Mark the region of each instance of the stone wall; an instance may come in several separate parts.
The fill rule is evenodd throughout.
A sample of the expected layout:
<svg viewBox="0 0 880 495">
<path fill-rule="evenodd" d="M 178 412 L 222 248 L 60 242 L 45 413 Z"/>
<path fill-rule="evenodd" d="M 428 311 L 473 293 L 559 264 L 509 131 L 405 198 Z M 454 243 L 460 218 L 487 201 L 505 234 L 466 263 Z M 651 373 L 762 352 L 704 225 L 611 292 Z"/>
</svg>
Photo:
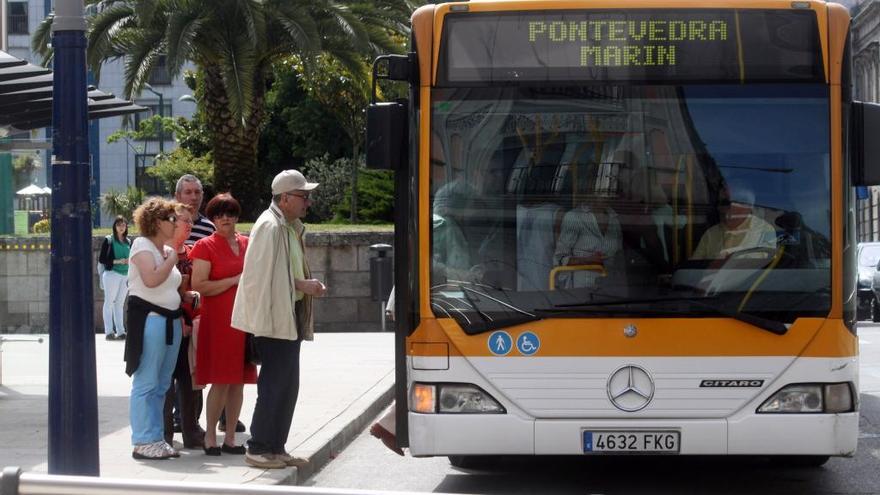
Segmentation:
<svg viewBox="0 0 880 495">
<path fill-rule="evenodd" d="M 380 304 L 370 298 L 370 245 L 378 243 L 393 244 L 393 232 L 337 232 L 333 233 L 308 233 L 306 237 L 307 256 L 312 273 L 329 287 L 327 296 L 316 300 L 315 309 L 316 332 L 380 331 Z M 48 333 L 49 317 L 49 269 L 50 265 L 49 238 L 32 238 L 0 238 L 0 333 Z M 102 308 L 103 298 L 94 268 L 102 238 L 97 236 L 93 241 L 94 322 L 96 332 L 103 332 Z"/>
</svg>

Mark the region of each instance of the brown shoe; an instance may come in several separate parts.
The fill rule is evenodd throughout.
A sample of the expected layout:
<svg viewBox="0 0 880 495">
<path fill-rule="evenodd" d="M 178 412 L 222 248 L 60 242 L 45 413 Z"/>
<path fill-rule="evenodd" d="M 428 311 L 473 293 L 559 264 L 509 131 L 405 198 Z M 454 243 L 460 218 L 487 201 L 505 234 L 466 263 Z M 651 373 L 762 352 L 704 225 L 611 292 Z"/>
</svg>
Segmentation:
<svg viewBox="0 0 880 495">
<path fill-rule="evenodd" d="M 286 453 L 281 454 L 275 454 L 274 457 L 278 460 L 284 462 L 286 466 L 303 467 L 309 464 L 310 460 L 300 457 L 296 457 Z"/>
<path fill-rule="evenodd" d="M 249 465 L 259 468 L 268 469 L 281 469 L 287 467 L 285 463 L 271 454 L 256 454 L 246 453 L 245 458 L 245 462 Z"/>
<path fill-rule="evenodd" d="M 404 453 L 402 449 L 396 445 L 396 436 L 382 426 L 377 422 L 372 425 L 370 429 L 370 434 L 375 437 L 381 440 L 385 446 L 399 455 L 404 457 Z"/>
</svg>

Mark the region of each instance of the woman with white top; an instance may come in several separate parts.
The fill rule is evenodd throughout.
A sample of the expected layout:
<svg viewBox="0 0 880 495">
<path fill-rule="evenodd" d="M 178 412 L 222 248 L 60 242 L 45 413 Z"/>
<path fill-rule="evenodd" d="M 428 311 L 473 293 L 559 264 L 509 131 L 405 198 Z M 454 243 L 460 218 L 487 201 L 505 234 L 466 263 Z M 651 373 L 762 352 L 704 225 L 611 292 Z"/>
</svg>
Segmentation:
<svg viewBox="0 0 880 495">
<path fill-rule="evenodd" d="M 106 236 L 101 246 L 99 258 L 99 263 L 103 268 L 101 275 L 101 286 L 105 294 L 103 306 L 103 318 L 106 340 L 124 340 L 126 332 L 124 326 L 124 305 L 128 290 L 127 283 L 129 257 L 131 245 L 131 241 L 128 236 L 128 224 L 124 216 L 117 216 L 114 221 L 111 235 Z"/>
<path fill-rule="evenodd" d="M 164 440 L 163 405 L 177 359 L 181 336 L 181 297 L 178 291 L 182 278 L 176 264 L 178 259 L 176 250 L 165 245 L 171 241 L 177 228 L 174 203 L 160 198 L 149 198 L 134 212 L 134 219 L 142 235 L 133 242 L 130 253 L 129 280 L 128 335 L 125 352 L 126 371 L 133 379 L 130 400 L 130 418 L 132 430 L 133 457 L 137 459 L 163 459 L 180 456 L 178 452 Z"/>
</svg>

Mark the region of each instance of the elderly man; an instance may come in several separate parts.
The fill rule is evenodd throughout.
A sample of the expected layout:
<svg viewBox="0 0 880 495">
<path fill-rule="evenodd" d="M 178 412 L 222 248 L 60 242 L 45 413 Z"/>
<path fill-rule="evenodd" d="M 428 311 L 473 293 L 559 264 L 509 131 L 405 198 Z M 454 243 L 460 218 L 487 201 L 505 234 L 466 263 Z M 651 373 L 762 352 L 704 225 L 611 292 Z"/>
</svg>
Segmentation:
<svg viewBox="0 0 880 495">
<path fill-rule="evenodd" d="M 212 222 L 206 217 L 200 213 L 204 197 L 204 191 L 200 180 L 192 174 L 185 174 L 179 178 L 176 184 L 175 199 L 179 202 L 187 205 L 193 208 L 196 213 L 196 217 L 193 222 L 191 233 L 186 243 L 191 246 L 200 239 L 210 236 L 216 229 Z"/>
<path fill-rule="evenodd" d="M 709 228 L 703 235 L 691 259 L 724 259 L 737 252 L 758 248 L 776 249 L 776 231 L 772 225 L 752 213 L 755 201 L 754 193 L 741 183 L 726 184 L 720 195 L 720 206 L 721 222 Z"/>
<path fill-rule="evenodd" d="M 288 454 L 285 448 L 298 395 L 300 346 L 303 340 L 313 340 L 312 298 L 321 296 L 327 291 L 323 283 L 311 277 L 306 261 L 302 219 L 311 203 L 311 193 L 319 184 L 310 182 L 297 170 L 286 170 L 276 175 L 272 182 L 272 204 L 260 216 L 253 227 L 232 315 L 232 326 L 253 335 L 256 348 L 262 362 L 257 384 L 257 399 L 250 429 L 251 435 L 245 460 L 250 465 L 261 468 L 280 468 L 305 465 L 308 461 Z"/>
</svg>

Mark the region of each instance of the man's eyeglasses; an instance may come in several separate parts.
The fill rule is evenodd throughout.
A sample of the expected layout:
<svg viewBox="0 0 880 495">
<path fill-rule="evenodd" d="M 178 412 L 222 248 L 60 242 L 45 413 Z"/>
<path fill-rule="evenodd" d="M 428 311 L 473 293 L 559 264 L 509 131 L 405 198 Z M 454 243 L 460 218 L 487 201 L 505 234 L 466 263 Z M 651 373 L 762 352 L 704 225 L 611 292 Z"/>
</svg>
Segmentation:
<svg viewBox="0 0 880 495">
<path fill-rule="evenodd" d="M 301 194 L 293 193 L 285 193 L 286 195 L 291 196 L 295 196 L 300 198 L 304 200 L 310 200 L 310 193 Z"/>
</svg>

